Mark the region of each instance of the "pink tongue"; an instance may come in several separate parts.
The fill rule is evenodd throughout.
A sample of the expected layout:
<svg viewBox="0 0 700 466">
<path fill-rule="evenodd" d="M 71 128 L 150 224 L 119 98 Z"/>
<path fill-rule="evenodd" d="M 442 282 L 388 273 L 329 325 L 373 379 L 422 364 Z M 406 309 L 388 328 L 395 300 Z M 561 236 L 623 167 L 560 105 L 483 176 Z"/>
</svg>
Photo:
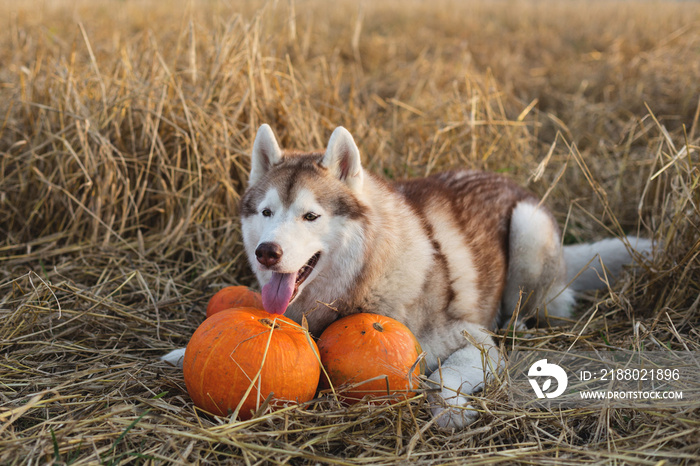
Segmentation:
<svg viewBox="0 0 700 466">
<path fill-rule="evenodd" d="M 264 309 L 269 313 L 278 314 L 284 314 L 288 306 L 295 287 L 296 273 L 273 273 L 271 279 L 262 289 L 262 300 Z"/>
</svg>

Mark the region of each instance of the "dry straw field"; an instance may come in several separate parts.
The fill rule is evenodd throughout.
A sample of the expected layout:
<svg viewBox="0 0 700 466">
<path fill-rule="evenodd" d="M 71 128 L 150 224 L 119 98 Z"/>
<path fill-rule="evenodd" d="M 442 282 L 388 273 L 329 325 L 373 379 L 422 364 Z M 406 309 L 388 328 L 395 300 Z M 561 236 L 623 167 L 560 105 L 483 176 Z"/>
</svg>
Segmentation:
<svg viewBox="0 0 700 466">
<path fill-rule="evenodd" d="M 572 242 L 632 233 L 656 239 L 655 253 L 603 292 L 582 296 L 571 325 L 497 337 L 504 348 L 579 349 L 626 348 L 700 350 L 700 168 L 700 3 L 679 1 L 457 0 L 328 1 L 324 0 L 233 1 L 79 0 L 1 0 L 0 13 L 0 464 L 222 464 L 489 464 L 499 462 L 534 464 L 697 464 L 700 460 L 700 401 L 684 400 L 676 408 L 630 409 L 599 408 L 528 412 L 510 407 L 506 384 L 492 383 L 473 400 L 482 417 L 464 432 L 442 432 L 432 423 L 424 395 L 396 405 L 343 407 L 327 395 L 302 406 L 239 423 L 196 411 L 186 393 L 181 373 L 157 360 L 162 353 L 184 345 L 203 317 L 208 296 L 225 284 L 255 284 L 242 252 L 236 206 L 247 179 L 249 150 L 258 124 L 268 122 L 288 148 L 322 148 L 335 125 L 344 125 L 355 135 L 368 170 L 393 178 L 412 177 L 461 166 L 501 171 L 544 197 Z"/>
</svg>

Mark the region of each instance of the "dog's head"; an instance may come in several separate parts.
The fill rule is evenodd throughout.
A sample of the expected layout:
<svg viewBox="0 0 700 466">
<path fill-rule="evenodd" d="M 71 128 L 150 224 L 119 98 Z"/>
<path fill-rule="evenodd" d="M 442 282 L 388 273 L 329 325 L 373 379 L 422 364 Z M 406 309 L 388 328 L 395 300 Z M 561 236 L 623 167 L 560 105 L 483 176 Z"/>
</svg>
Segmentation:
<svg viewBox="0 0 700 466">
<path fill-rule="evenodd" d="M 361 236 L 357 220 L 364 216 L 365 206 L 361 200 L 364 176 L 359 151 L 350 133 L 340 126 L 332 134 L 325 152 L 302 153 L 282 151 L 270 127 L 262 124 L 257 133 L 252 152 L 249 186 L 241 201 L 242 232 L 247 255 L 261 285 L 264 307 L 269 312 L 281 314 L 312 283 L 322 275 L 330 276 L 328 270 L 333 267 L 351 267 L 351 254 L 361 254 L 359 240 Z M 343 270 L 341 275 L 354 274 L 356 270 Z"/>
</svg>

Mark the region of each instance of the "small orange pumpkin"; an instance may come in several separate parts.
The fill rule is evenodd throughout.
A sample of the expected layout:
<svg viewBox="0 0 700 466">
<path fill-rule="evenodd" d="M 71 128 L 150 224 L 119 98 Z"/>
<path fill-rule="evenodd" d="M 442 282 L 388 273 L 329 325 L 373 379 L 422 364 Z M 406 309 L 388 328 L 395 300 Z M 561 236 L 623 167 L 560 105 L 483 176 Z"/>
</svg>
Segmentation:
<svg viewBox="0 0 700 466">
<path fill-rule="evenodd" d="M 208 412 L 224 416 L 234 413 L 238 409 L 238 417 L 243 420 L 249 419 L 268 396 L 273 393 L 272 406 L 310 401 L 315 395 L 320 373 L 318 349 L 306 330 L 284 316 L 268 314 L 265 310 L 250 308 L 236 308 L 217 313 L 203 322 L 193 335 L 186 348 L 183 365 L 184 378 L 187 390 L 195 405 Z"/>
<path fill-rule="evenodd" d="M 420 375 L 424 365 L 416 363 L 422 351 L 420 344 L 408 328 L 394 319 L 381 315 L 365 313 L 357 313 L 333 322 L 322 334 L 318 342 L 318 346 L 322 363 L 335 389 L 347 384 L 349 388 L 341 391 L 340 396 L 351 405 L 366 396 L 394 395 L 396 399 L 405 399 L 415 394 L 411 391 L 418 387 Z M 321 388 L 329 388 L 328 378 L 322 374 L 321 381 Z"/>
<path fill-rule="evenodd" d="M 261 295 L 245 286 L 229 286 L 220 290 L 212 296 L 207 306 L 206 313 L 207 318 L 214 314 L 227 309 L 242 307 L 250 307 L 259 309 L 263 309 L 262 300 Z"/>
</svg>

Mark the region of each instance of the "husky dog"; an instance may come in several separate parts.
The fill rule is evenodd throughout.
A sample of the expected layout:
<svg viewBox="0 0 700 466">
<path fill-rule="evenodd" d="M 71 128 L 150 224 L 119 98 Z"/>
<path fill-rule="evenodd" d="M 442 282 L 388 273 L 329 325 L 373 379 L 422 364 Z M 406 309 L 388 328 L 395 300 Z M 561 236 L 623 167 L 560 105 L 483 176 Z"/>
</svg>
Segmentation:
<svg viewBox="0 0 700 466">
<path fill-rule="evenodd" d="M 523 316 L 538 316 L 541 321 L 570 317 L 575 290 L 600 287 L 602 274 L 616 274 L 631 258 L 628 240 L 611 239 L 592 244 L 563 247 L 556 220 L 535 196 L 500 175 L 470 170 L 459 170 L 391 184 L 363 170 L 357 145 L 348 131 L 340 126 L 332 133 L 325 152 L 282 152 L 269 125 L 259 127 L 252 152 L 249 186 L 242 198 L 240 209 L 244 247 L 262 289 L 263 305 L 268 312 L 283 314 L 299 322 L 306 316 L 311 333 L 317 336 L 334 320 L 353 313 L 366 312 L 387 315 L 407 325 L 423 347 L 431 380 L 439 384 L 439 394 L 432 394 L 435 420 L 442 428 L 463 428 L 478 417 L 467 396 L 482 388 L 487 377 L 499 367 L 499 353 L 489 331 L 510 320 L 516 309 Z M 605 260 L 605 271 L 594 257 L 598 254 Z M 649 243 L 639 239 L 642 249 L 649 249 Z"/>
</svg>

